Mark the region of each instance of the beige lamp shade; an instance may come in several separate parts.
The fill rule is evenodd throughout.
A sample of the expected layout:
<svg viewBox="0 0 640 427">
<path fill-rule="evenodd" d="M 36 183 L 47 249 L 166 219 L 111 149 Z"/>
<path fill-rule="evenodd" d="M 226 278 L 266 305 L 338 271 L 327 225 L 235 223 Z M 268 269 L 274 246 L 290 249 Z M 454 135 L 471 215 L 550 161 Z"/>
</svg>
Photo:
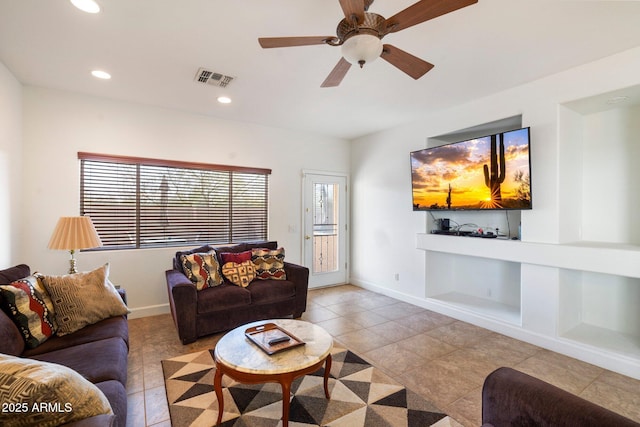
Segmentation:
<svg viewBox="0 0 640 427">
<path fill-rule="evenodd" d="M 68 250 L 73 251 L 79 249 L 85 249 L 103 246 L 100 238 L 89 216 L 80 216 L 78 217 L 61 217 L 58 222 L 48 245 L 48 249 Z"/>
</svg>

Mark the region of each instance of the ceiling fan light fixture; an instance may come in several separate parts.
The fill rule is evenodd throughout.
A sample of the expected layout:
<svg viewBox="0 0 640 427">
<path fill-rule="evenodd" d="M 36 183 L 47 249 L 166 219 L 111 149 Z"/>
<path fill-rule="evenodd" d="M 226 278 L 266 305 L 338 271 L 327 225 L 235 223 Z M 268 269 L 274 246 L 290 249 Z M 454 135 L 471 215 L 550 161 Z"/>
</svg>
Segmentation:
<svg viewBox="0 0 640 427">
<path fill-rule="evenodd" d="M 350 64 L 363 66 L 366 63 L 373 61 L 381 55 L 383 48 L 383 44 L 379 37 L 369 34 L 357 34 L 348 38 L 342 45 L 342 55 Z"/>
</svg>

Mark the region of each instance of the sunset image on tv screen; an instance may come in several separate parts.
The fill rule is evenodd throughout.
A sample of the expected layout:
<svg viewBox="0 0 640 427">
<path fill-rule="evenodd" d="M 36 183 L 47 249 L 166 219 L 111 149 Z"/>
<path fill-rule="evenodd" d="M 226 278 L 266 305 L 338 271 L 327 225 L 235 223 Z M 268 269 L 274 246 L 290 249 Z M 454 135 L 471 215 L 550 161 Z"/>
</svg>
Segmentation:
<svg viewBox="0 0 640 427">
<path fill-rule="evenodd" d="M 529 152 L 529 128 L 517 130 L 442 146 L 411 152 L 413 208 L 417 210 L 431 210 L 448 209 L 452 210 L 473 209 L 531 209 L 530 167 Z"/>
</svg>

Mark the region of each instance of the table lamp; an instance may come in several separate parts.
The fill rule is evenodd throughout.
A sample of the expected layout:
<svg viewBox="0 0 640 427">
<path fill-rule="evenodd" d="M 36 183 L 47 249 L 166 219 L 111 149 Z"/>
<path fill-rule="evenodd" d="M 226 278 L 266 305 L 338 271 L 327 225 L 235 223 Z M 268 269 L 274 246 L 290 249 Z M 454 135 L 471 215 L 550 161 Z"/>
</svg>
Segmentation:
<svg viewBox="0 0 640 427">
<path fill-rule="evenodd" d="M 76 260 L 74 256 L 76 250 L 93 248 L 102 246 L 101 240 L 89 216 L 81 216 L 77 217 L 61 217 L 58 221 L 48 245 L 48 249 L 69 250 L 70 254 L 70 266 L 69 273 L 73 274 L 78 272 L 76 266 Z"/>
</svg>

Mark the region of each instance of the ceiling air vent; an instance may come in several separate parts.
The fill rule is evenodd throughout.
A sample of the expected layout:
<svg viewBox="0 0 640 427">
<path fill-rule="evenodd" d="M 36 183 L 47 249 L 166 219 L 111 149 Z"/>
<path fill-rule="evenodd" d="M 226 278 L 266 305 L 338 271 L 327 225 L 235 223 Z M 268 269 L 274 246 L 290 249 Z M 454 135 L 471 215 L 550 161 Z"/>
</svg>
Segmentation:
<svg viewBox="0 0 640 427">
<path fill-rule="evenodd" d="M 219 87 L 225 87 L 235 78 L 230 76 L 225 75 L 203 68 L 199 68 L 194 79 L 196 82 Z"/>
</svg>

